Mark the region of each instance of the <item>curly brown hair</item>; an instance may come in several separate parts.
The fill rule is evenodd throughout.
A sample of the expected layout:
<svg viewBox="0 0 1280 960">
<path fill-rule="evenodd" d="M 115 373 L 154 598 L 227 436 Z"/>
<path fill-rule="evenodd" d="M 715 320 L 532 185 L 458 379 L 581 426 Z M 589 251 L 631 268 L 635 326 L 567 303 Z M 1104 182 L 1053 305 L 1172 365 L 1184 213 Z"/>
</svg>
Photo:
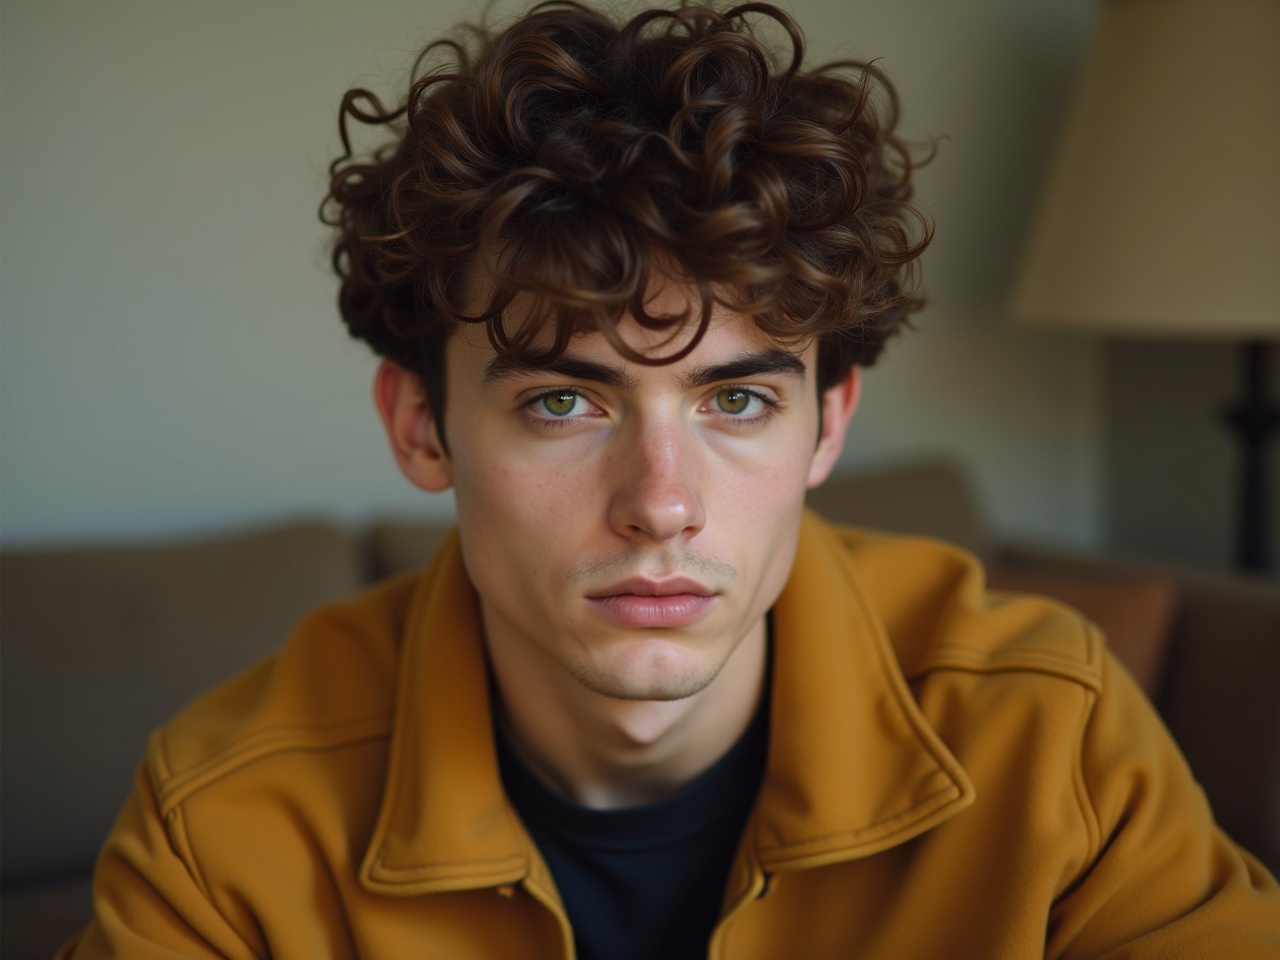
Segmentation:
<svg viewBox="0 0 1280 960">
<path fill-rule="evenodd" d="M 686 356 L 706 330 L 714 304 L 751 316 L 762 331 L 785 342 L 819 339 L 818 387 L 838 382 L 853 364 L 870 364 L 920 302 L 916 265 L 933 232 L 926 218 L 910 204 L 913 157 L 894 130 L 899 112 L 894 89 L 872 63 L 844 62 L 803 70 L 804 40 L 792 17 L 768 3 L 745 3 L 725 10 L 686 2 L 673 9 L 648 9 L 621 23 L 571 0 L 543 2 L 504 29 L 466 28 L 463 41 L 441 40 L 422 52 L 405 103 L 390 109 L 365 88 L 346 92 L 339 117 L 344 154 L 334 162 L 321 218 L 337 230 L 331 259 L 341 280 L 339 306 L 350 333 L 418 376 L 439 423 L 444 410 L 443 344 L 460 323 L 484 323 L 494 349 L 535 365 L 554 361 L 578 332 L 601 331 L 625 359 L 651 365 Z M 651 278 L 673 270 L 701 294 L 700 316 L 689 337 L 680 336 L 690 315 L 651 315 L 645 301 Z M 670 330 L 671 349 L 647 356 L 628 345 L 617 330 L 624 314 L 649 329 Z M 368 157 L 356 157 L 348 125 L 352 120 L 390 130 L 395 139 Z M 781 58 L 755 34 L 755 17 L 776 22 L 790 39 L 789 58 Z M 514 322 L 503 312 L 519 294 L 533 305 Z M 469 293 L 477 285 L 489 293 L 478 309 Z"/>
</svg>

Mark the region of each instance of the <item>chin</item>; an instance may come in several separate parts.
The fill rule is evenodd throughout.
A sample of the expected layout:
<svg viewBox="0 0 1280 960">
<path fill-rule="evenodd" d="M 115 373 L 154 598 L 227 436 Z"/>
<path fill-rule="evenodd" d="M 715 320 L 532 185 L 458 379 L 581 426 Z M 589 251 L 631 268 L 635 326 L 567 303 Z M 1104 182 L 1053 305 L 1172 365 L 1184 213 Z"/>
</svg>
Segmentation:
<svg viewBox="0 0 1280 960">
<path fill-rule="evenodd" d="M 709 686 L 718 674 L 722 663 L 712 666 L 688 661 L 685 657 L 672 655 L 670 648 L 663 650 L 629 651 L 630 655 L 612 664 L 588 664 L 573 672 L 576 679 L 588 689 L 602 696 L 626 701 L 675 701 L 694 696 Z"/>
</svg>

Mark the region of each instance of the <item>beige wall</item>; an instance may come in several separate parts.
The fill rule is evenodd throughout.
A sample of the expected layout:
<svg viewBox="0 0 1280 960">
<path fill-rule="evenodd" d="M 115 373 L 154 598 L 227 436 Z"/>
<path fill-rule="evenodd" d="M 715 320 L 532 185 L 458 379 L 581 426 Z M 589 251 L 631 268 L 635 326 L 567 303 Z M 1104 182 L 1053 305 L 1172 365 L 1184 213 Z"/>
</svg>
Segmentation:
<svg viewBox="0 0 1280 960">
<path fill-rule="evenodd" d="M 441 0 L 174 3 L 169 0 L 12 0 L 4 5 L 0 58 L 0 199 L 0 534 L 8 544 L 123 535 L 181 534 L 310 510 L 356 523 L 381 510 L 448 510 L 447 499 L 430 503 L 400 478 L 384 448 L 368 397 L 373 360 L 340 330 L 315 210 L 336 144 L 335 106 L 346 87 L 399 77 L 422 41 L 474 9 Z M 1000 306 L 1047 151 L 1091 21 L 1089 0 L 797 0 L 792 5 L 821 56 L 877 57 L 900 86 L 908 133 L 944 135 L 937 161 L 920 176 L 920 198 L 937 221 L 938 241 L 925 267 L 931 307 L 867 378 L 863 411 L 852 428 L 848 465 L 947 453 L 962 458 L 1000 529 L 1025 536 L 1094 543 L 1103 530 L 1101 356 L 1096 344 L 1007 329 Z"/>
</svg>

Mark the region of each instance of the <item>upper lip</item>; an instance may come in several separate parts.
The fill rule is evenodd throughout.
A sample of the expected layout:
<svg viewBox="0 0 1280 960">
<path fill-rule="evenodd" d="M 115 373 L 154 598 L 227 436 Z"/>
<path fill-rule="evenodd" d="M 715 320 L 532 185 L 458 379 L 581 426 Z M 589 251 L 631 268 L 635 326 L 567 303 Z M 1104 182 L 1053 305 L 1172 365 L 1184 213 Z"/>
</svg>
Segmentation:
<svg viewBox="0 0 1280 960">
<path fill-rule="evenodd" d="M 687 594 L 702 596 L 710 596 L 714 594 L 713 590 L 690 578 L 678 577 L 667 579 L 652 579 L 641 577 L 632 577 L 593 592 L 588 596 L 595 598 L 623 595 L 652 596 L 656 597 Z"/>
</svg>

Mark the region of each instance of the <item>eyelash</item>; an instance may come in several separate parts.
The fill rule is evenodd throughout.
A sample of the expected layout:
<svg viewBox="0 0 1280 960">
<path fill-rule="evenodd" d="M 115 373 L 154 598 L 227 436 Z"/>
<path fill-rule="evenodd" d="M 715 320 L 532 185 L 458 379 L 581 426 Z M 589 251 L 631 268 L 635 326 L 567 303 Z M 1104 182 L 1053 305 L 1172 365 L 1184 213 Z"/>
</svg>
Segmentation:
<svg viewBox="0 0 1280 960">
<path fill-rule="evenodd" d="M 557 429 L 572 425 L 582 419 L 583 415 L 557 417 L 535 413 L 536 406 L 550 397 L 572 394 L 590 404 L 592 400 L 582 390 L 572 387 L 563 387 L 543 391 L 521 403 L 521 411 L 537 426 L 547 429 Z M 716 398 L 725 393 L 743 393 L 761 402 L 763 408 L 761 412 L 749 417 L 737 416 L 718 409 L 716 413 L 742 427 L 762 426 L 774 417 L 779 407 L 778 401 L 756 389 L 741 385 L 727 385 L 718 388 L 706 406 L 714 404 Z"/>
</svg>

